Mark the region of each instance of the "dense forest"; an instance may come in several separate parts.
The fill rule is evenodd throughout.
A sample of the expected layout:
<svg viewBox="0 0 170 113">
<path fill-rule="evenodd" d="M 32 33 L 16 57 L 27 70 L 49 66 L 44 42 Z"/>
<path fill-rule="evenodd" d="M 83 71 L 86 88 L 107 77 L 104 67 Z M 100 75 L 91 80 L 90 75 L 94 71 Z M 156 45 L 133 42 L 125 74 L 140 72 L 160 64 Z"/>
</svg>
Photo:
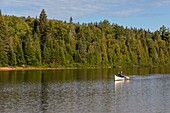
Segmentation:
<svg viewBox="0 0 170 113">
<path fill-rule="evenodd" d="M 103 67 L 126 66 L 166 66 L 170 65 L 170 33 L 169 29 L 164 26 L 160 27 L 160 29 L 154 32 L 149 31 L 149 30 L 133 28 L 129 28 L 110 23 L 106 20 L 100 22 L 92 23 L 73 23 L 73 20 L 71 16 L 69 22 L 56 20 L 52 19 L 48 19 L 45 10 L 43 9 L 40 14 L 39 18 L 23 17 L 19 17 L 6 15 L 2 15 L 0 10 L 0 67 L 6 67 L 10 66 L 14 67 L 19 66 L 42 67 Z"/>
</svg>

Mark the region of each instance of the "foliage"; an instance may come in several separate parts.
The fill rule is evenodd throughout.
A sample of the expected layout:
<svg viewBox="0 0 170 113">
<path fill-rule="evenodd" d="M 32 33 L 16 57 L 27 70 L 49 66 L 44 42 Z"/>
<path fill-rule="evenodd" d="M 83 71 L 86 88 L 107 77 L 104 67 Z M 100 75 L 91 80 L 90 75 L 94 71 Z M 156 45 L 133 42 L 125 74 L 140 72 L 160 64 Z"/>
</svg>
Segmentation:
<svg viewBox="0 0 170 113">
<path fill-rule="evenodd" d="M 2 15 L 0 10 L 0 66 L 23 66 L 21 65 L 39 67 L 41 66 L 46 67 L 86 67 L 84 66 L 91 67 L 118 66 L 131 66 L 135 65 L 144 66 L 155 66 L 170 65 L 170 33 L 169 29 L 164 26 L 162 26 L 159 31 L 151 32 L 147 30 L 141 29 L 123 27 L 116 24 L 110 24 L 109 21 L 105 20 L 98 23 L 73 23 L 73 19 L 71 16 L 69 23 L 61 21 L 55 20 L 48 20 L 44 8 L 40 14 L 39 18 L 23 17 L 10 16 L 6 15 Z"/>
</svg>

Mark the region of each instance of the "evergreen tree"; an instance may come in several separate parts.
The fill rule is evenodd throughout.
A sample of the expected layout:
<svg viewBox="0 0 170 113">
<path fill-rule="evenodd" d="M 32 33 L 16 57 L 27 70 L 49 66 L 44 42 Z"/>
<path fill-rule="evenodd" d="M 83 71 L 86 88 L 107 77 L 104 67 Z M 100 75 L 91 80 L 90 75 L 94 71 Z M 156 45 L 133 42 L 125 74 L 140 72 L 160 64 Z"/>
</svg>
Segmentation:
<svg viewBox="0 0 170 113">
<path fill-rule="evenodd" d="M 70 18 L 70 24 L 74 23 L 73 22 L 73 18 L 71 16 Z"/>
<path fill-rule="evenodd" d="M 8 59 L 7 55 L 9 51 L 9 46 L 8 41 L 9 43 L 8 37 L 8 33 L 7 35 L 8 31 L 6 30 L 8 30 L 4 20 L 3 16 L 1 12 L 1 9 L 0 11 L 0 66 L 6 66 L 8 63 Z"/>
<path fill-rule="evenodd" d="M 40 20 L 39 18 L 40 23 L 39 25 L 40 35 L 40 43 L 42 55 L 41 53 L 42 57 L 43 58 L 41 59 L 46 60 L 45 57 L 46 52 L 45 54 L 46 49 L 45 51 L 45 47 L 47 40 L 47 16 L 44 9 L 43 8 L 40 14 Z"/>
<path fill-rule="evenodd" d="M 166 42 L 170 43 L 170 33 L 168 28 L 167 28 L 163 25 L 160 29 L 160 33 L 163 40 L 168 41 Z"/>
<path fill-rule="evenodd" d="M 10 50 L 8 54 L 8 58 L 10 62 L 9 63 L 10 66 L 16 66 L 17 64 L 16 54 L 14 52 L 13 48 L 10 48 Z"/>
<path fill-rule="evenodd" d="M 20 66 L 24 65 L 25 64 L 25 60 L 23 50 L 21 43 L 19 43 L 18 45 L 17 43 L 16 53 L 17 65 Z"/>
<path fill-rule="evenodd" d="M 44 9 L 41 10 L 43 11 L 41 11 L 39 19 L 40 23 L 39 25 L 40 31 L 42 37 L 48 34 L 46 34 L 47 32 L 47 16 Z"/>
<path fill-rule="evenodd" d="M 40 14 L 39 19 L 28 16 L 26 19 L 25 17 L 7 16 L 8 15 L 3 16 L 0 10 L 0 66 L 21 66 L 24 64 L 30 66 L 37 66 L 56 67 L 63 66 L 61 67 L 74 66 L 88 66 L 92 67 L 97 66 L 128 66 L 133 65 L 148 66 L 160 64 L 161 65 L 170 65 L 170 33 L 169 29 L 164 26 L 161 27 L 159 31 L 152 32 L 148 30 L 133 28 L 125 28 L 116 24 L 110 24 L 108 20 L 105 20 L 98 23 L 74 23 L 72 17 L 70 17 L 70 22 L 68 23 L 62 21 L 56 20 L 48 20 L 46 13 L 43 8 Z"/>
</svg>

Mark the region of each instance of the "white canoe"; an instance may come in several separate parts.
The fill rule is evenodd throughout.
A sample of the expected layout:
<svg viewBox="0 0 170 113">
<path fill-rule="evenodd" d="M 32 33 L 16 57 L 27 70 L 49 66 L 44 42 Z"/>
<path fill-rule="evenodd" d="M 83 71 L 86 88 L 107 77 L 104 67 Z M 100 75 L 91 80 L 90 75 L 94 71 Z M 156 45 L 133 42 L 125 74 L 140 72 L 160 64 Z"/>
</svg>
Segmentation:
<svg viewBox="0 0 170 113">
<path fill-rule="evenodd" d="M 115 81 L 116 81 L 129 80 L 130 78 L 128 76 L 120 77 L 116 75 L 113 77 L 115 77 Z"/>
</svg>

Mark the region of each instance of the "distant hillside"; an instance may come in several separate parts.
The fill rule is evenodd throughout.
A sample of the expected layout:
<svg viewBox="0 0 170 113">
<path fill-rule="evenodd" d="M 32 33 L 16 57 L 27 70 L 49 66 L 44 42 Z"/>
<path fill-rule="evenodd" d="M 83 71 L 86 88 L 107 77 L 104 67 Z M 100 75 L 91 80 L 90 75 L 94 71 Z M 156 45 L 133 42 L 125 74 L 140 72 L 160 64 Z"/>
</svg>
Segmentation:
<svg viewBox="0 0 170 113">
<path fill-rule="evenodd" d="M 48 20 L 46 14 L 43 9 L 39 18 L 9 16 L 0 14 L 0 66 L 20 66 L 43 67 L 92 67 L 127 66 L 163 66 L 170 65 L 170 33 L 169 29 L 164 26 L 161 27 L 159 31 L 151 32 L 143 29 L 131 28 L 125 28 L 121 26 L 115 24 L 111 24 L 106 20 L 102 21 L 98 23 L 84 23 L 86 24 L 73 23 L 72 17 L 70 18 L 70 22 L 68 23 L 62 21 L 54 20 Z"/>
</svg>

